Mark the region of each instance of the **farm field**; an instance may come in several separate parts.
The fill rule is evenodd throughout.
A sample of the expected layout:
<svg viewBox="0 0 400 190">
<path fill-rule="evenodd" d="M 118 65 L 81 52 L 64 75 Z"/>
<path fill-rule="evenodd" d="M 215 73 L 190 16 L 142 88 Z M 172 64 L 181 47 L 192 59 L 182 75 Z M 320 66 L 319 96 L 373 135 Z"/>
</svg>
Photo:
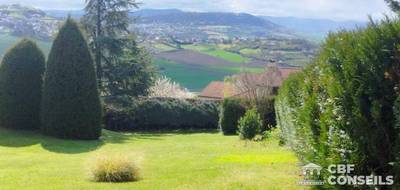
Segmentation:
<svg viewBox="0 0 400 190">
<path fill-rule="evenodd" d="M 236 63 L 243 63 L 251 61 L 251 59 L 244 57 L 238 54 L 232 53 L 225 50 L 223 49 L 227 47 L 225 47 L 216 45 L 217 46 L 205 45 L 187 45 L 183 46 L 184 49 L 188 49 L 198 51 L 202 53 L 204 53 L 208 55 L 220 58 Z"/>
<path fill-rule="evenodd" d="M 29 190 L 78 189 L 116 189 L 120 190 L 129 189 L 175 190 L 214 189 L 302 189 L 296 185 L 301 178 L 297 159 L 294 154 L 285 148 L 278 145 L 278 139 L 274 137 L 267 141 L 261 143 L 240 141 L 236 136 L 224 136 L 218 133 L 117 133 L 105 130 L 101 141 L 80 141 L 60 140 L 43 136 L 33 132 L 24 132 L 0 129 L 0 175 L 1 190 L 25 189 Z M 141 167 L 142 179 L 136 182 L 124 183 L 95 183 L 90 181 L 87 176 L 87 169 L 91 159 L 100 154 L 124 154 L 137 161 Z"/>
<path fill-rule="evenodd" d="M 203 66 L 200 65 L 182 64 L 171 61 L 160 59 L 155 59 L 154 63 L 160 70 L 160 74 L 168 77 L 177 82 L 186 88 L 192 91 L 199 92 L 205 87 L 212 81 L 217 80 L 224 80 L 224 77 L 230 75 L 237 73 L 238 71 L 220 68 L 216 68 Z"/>
<path fill-rule="evenodd" d="M 218 80 L 221 81 L 227 76 L 239 73 L 243 68 L 239 66 L 220 66 L 216 65 L 214 66 L 210 65 L 192 64 L 187 64 L 164 59 L 156 58 L 153 62 L 159 69 L 161 75 L 164 75 L 179 83 L 186 88 L 190 90 L 195 92 L 199 92 L 203 89 L 212 81 Z M 258 72 L 263 71 L 263 68 L 253 67 L 255 68 L 248 68 L 245 70 L 252 72 Z"/>
</svg>

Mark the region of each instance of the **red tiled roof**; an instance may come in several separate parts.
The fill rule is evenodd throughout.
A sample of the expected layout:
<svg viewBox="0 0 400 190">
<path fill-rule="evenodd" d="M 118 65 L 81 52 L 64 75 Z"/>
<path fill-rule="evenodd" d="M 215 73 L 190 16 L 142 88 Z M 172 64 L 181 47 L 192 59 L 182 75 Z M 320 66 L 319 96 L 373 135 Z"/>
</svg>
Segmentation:
<svg viewBox="0 0 400 190">
<path fill-rule="evenodd" d="M 200 93 L 199 97 L 205 98 L 222 99 L 224 98 L 224 82 L 222 81 L 213 81 Z"/>
<path fill-rule="evenodd" d="M 253 83 L 257 84 L 261 84 L 267 80 L 268 80 L 268 77 L 278 77 L 273 80 L 271 78 L 272 86 L 275 87 L 280 87 L 283 83 L 290 75 L 294 73 L 301 72 L 302 70 L 301 68 L 293 67 L 286 67 L 282 68 L 278 68 L 280 72 L 278 76 L 274 73 L 268 73 L 268 76 L 264 73 L 251 73 L 235 75 L 237 77 L 247 77 L 247 79 Z M 213 81 L 200 93 L 199 97 L 203 98 L 218 99 L 224 99 L 226 91 L 226 96 L 241 96 L 246 93 L 241 92 L 237 92 L 233 84 L 227 83 L 226 84 L 222 81 Z"/>
</svg>

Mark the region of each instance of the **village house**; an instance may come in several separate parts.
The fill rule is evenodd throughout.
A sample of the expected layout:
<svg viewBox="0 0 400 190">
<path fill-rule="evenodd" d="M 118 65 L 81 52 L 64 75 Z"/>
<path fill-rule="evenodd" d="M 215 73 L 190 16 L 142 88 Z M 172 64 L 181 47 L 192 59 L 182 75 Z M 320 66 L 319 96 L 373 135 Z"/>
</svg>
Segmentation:
<svg viewBox="0 0 400 190">
<path fill-rule="evenodd" d="M 248 82 L 253 84 L 254 88 L 267 84 L 271 86 L 273 92 L 271 93 L 276 94 L 279 88 L 283 83 L 290 75 L 294 73 L 301 72 L 303 68 L 290 66 L 286 66 L 284 67 L 276 67 L 278 72 L 274 73 L 250 73 L 234 75 L 228 78 L 232 78 L 241 79 L 245 78 Z M 232 97 L 243 97 L 241 98 L 247 97 L 249 93 L 248 90 L 242 89 L 238 89 L 236 85 L 230 80 L 223 81 L 213 81 L 200 93 L 198 97 L 203 99 L 216 100 L 221 100 L 225 98 Z"/>
</svg>

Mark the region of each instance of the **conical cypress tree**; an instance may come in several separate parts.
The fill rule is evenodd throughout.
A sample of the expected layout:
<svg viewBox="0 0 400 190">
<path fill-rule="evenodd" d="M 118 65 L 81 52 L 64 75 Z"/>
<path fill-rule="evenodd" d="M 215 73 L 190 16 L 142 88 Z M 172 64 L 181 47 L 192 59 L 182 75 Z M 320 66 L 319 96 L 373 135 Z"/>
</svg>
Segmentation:
<svg viewBox="0 0 400 190">
<path fill-rule="evenodd" d="M 88 49 L 87 43 L 77 25 L 72 19 L 68 19 L 59 32 L 54 42 L 48 58 L 47 69 L 45 75 L 42 104 L 42 133 L 60 138 L 75 139 L 82 139 L 87 140 L 98 139 L 101 134 L 102 111 L 96 81 L 96 76 L 92 58 Z"/>
<path fill-rule="evenodd" d="M 45 58 L 42 52 L 35 43 L 27 39 L 23 39 L 6 53 L 2 61 L 0 68 L 0 126 L 8 128 L 19 129 L 40 129 L 40 106 L 42 89 L 43 75 L 45 68 Z"/>
</svg>

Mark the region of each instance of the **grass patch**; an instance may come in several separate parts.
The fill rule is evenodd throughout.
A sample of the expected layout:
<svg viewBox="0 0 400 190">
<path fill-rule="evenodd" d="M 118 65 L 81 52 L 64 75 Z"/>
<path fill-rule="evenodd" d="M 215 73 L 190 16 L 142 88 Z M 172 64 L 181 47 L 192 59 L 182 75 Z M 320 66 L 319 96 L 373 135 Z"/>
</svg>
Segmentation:
<svg viewBox="0 0 400 190">
<path fill-rule="evenodd" d="M 183 86 L 187 88 L 192 91 L 199 92 L 203 89 L 212 81 L 218 80 L 222 81 L 227 76 L 240 72 L 240 68 L 236 67 L 210 67 L 201 65 L 197 65 L 179 64 L 175 62 L 161 59 L 157 59 L 153 62 L 160 70 L 160 74 L 166 76 L 179 83 Z"/>
<path fill-rule="evenodd" d="M 195 92 L 199 92 L 203 90 L 211 81 L 224 81 L 225 77 L 242 72 L 243 68 L 239 66 L 225 67 L 227 66 L 214 66 L 198 65 L 180 64 L 172 61 L 161 59 L 156 59 L 152 61 L 160 70 L 160 74 L 166 76 L 179 83 L 190 90 Z M 246 67 L 245 70 L 247 72 L 259 73 L 264 71 L 264 68 L 252 68 Z"/>
<path fill-rule="evenodd" d="M 241 49 L 240 52 L 241 54 L 253 56 L 262 54 L 261 53 L 261 50 L 260 49 L 256 49 L 244 48 L 246 49 Z"/>
<path fill-rule="evenodd" d="M 238 54 L 232 53 L 227 51 L 222 48 L 217 47 L 219 46 L 201 45 L 185 45 L 184 48 L 196 51 L 207 54 L 211 56 L 217 57 L 220 58 L 236 63 L 243 63 L 248 62 L 251 60 Z"/>
<path fill-rule="evenodd" d="M 255 163 L 260 164 L 265 164 L 286 163 L 295 163 L 298 161 L 297 160 L 292 153 L 286 152 L 278 152 L 278 153 L 271 155 L 254 154 L 246 155 L 229 155 L 223 156 L 217 159 L 218 162 L 229 163 L 244 163 L 251 164 Z"/>
<path fill-rule="evenodd" d="M 165 190 L 173 189 L 184 190 L 194 190 L 207 189 L 211 190 L 230 189 L 302 189 L 297 184 L 301 178 L 298 174 L 301 170 L 296 163 L 296 159 L 292 153 L 285 148 L 278 145 L 278 141 L 274 139 L 264 143 L 246 143 L 240 140 L 235 136 L 223 136 L 217 133 L 118 133 L 105 131 L 101 141 L 78 141 L 60 140 L 43 136 L 33 132 L 23 132 L 0 129 L 0 179 L 1 189 L 7 190 L 18 189 L 36 190 L 69 189 L 83 189 L 122 190 L 140 189 Z M 111 154 L 138 155 L 143 158 L 140 165 L 142 180 L 131 183 L 97 183 L 87 180 L 87 160 L 103 152 Z M 282 158 L 291 162 L 278 162 Z"/>
<path fill-rule="evenodd" d="M 175 50 L 177 49 L 170 46 L 163 44 L 157 43 L 159 44 L 155 44 L 154 47 L 159 50 L 162 51 L 170 51 Z"/>
</svg>

